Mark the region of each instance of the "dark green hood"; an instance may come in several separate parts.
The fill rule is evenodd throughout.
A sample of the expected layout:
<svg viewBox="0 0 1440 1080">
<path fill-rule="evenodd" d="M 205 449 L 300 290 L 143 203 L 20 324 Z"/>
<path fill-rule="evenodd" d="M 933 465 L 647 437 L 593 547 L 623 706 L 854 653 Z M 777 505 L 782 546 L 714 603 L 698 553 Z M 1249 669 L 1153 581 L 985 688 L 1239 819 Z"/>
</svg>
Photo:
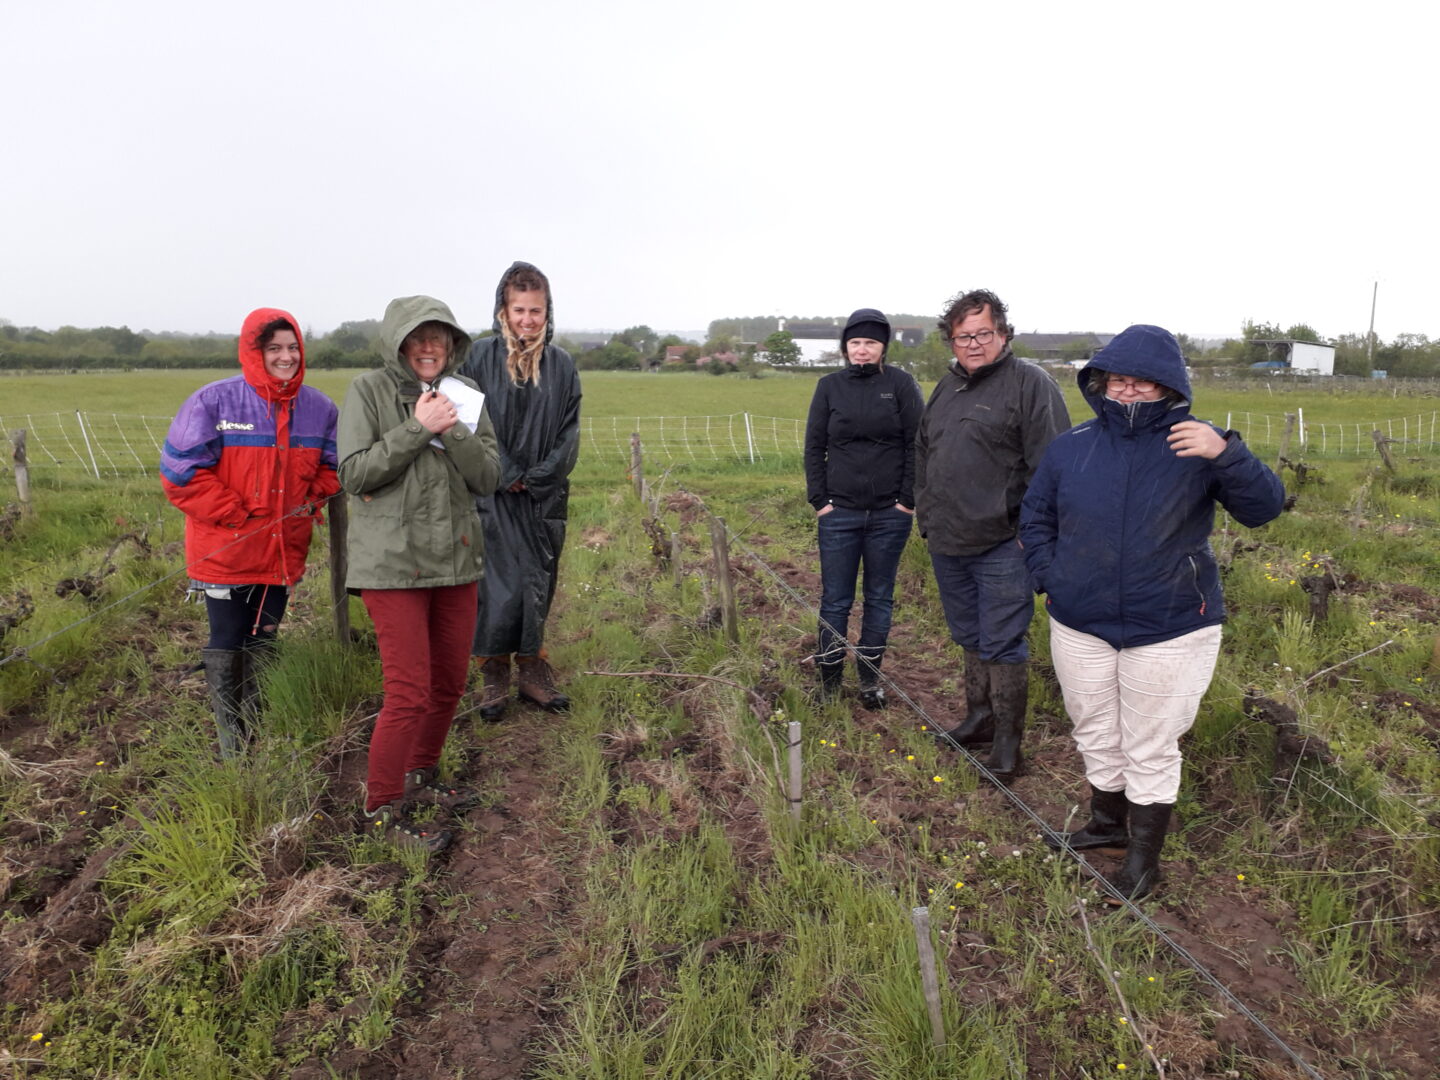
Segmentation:
<svg viewBox="0 0 1440 1080">
<path fill-rule="evenodd" d="M 399 352 L 403 340 L 410 332 L 423 323 L 433 321 L 446 324 L 450 329 L 453 341 L 449 360 L 443 374 L 452 375 L 464 360 L 471 341 L 470 337 L 459 325 L 449 307 L 445 303 L 428 296 L 418 295 L 393 299 L 387 307 L 380 328 L 380 345 L 383 367 L 399 377 L 402 383 L 418 383 L 416 376 Z"/>
</svg>

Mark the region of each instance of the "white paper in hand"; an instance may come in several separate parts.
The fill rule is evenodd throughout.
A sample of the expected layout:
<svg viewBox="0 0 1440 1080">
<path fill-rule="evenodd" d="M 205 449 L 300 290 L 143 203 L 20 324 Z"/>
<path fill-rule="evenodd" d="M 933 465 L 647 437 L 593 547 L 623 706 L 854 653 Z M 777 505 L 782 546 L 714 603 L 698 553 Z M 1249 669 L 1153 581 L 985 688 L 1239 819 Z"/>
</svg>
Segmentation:
<svg viewBox="0 0 1440 1080">
<path fill-rule="evenodd" d="M 464 423 L 472 433 L 476 430 L 485 398 L 483 392 L 472 388 L 454 377 L 446 376 L 434 387 L 438 391 L 448 397 L 455 406 L 459 422 Z M 443 449 L 443 443 L 438 437 L 431 440 L 432 444 Z"/>
</svg>

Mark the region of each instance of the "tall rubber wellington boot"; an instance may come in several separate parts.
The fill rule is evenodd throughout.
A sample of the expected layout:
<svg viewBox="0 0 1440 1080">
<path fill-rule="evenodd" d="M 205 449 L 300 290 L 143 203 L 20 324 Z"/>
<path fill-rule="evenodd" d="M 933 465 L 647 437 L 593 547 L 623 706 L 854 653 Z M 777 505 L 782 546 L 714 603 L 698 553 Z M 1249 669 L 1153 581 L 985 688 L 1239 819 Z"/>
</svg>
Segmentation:
<svg viewBox="0 0 1440 1080">
<path fill-rule="evenodd" d="M 945 733 L 948 738 L 961 745 L 972 745 L 991 741 L 994 734 L 994 714 L 991 703 L 991 691 L 990 664 L 982 659 L 977 650 L 965 649 L 965 685 L 967 709 L 965 719 Z"/>
<path fill-rule="evenodd" d="M 1092 784 L 1090 805 L 1091 819 L 1077 831 L 1060 834 L 1072 849 L 1081 850 L 1110 847 L 1125 848 L 1129 844 L 1128 820 L 1129 804 L 1124 791 L 1111 792 L 1095 788 Z M 1058 851 L 1063 847 L 1047 835 L 1044 842 Z"/>
<path fill-rule="evenodd" d="M 221 756 L 225 759 L 232 759 L 241 755 L 249 739 L 243 708 L 246 658 L 241 650 L 203 649 L 202 660 L 212 707 L 215 717 Z"/>
<path fill-rule="evenodd" d="M 885 651 L 883 647 L 860 647 L 857 651 L 855 660 L 862 705 L 869 710 L 885 709 L 887 703 L 884 689 L 880 679 L 880 671 Z"/>
<path fill-rule="evenodd" d="M 990 664 L 990 700 L 994 715 L 994 731 L 991 753 L 985 767 L 998 779 L 1006 783 L 1017 775 L 1022 761 L 1021 746 L 1028 703 L 1028 665 L 1024 662 L 1016 664 Z"/>
<path fill-rule="evenodd" d="M 822 701 L 833 701 L 838 699 L 842 693 L 844 666 L 843 660 L 835 662 L 816 661 L 816 668 L 819 674 L 819 695 Z"/>
<path fill-rule="evenodd" d="M 1137 900 L 1149 894 L 1160 879 L 1160 858 L 1174 804 L 1159 804 L 1140 805 L 1129 803 L 1130 837 L 1126 857 L 1119 871 L 1106 880 L 1121 894 L 1132 900 Z"/>
</svg>

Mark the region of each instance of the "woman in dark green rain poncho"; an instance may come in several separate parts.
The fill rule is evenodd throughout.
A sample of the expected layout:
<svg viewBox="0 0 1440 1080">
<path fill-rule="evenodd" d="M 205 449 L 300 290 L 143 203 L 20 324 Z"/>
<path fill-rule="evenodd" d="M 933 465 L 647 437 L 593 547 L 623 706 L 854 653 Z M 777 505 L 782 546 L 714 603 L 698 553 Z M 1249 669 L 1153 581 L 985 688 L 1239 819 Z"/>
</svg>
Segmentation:
<svg viewBox="0 0 1440 1080">
<path fill-rule="evenodd" d="M 484 684 L 479 712 L 487 720 L 499 719 L 509 701 L 513 658 L 520 697 L 552 712 L 568 708 L 569 698 L 557 689 L 544 645 L 545 623 L 556 586 L 559 560 L 565 537 L 570 474 L 578 457 L 581 388 L 574 363 L 567 351 L 550 344 L 555 328 L 549 281 L 535 266 L 517 261 L 505 272 L 496 291 L 494 335 L 474 342 L 460 373 L 474 381 L 486 396 L 486 408 L 496 431 L 502 474 L 496 493 L 477 499 L 485 534 L 486 572 L 480 585 L 477 623 L 472 652 L 480 663 Z"/>
</svg>

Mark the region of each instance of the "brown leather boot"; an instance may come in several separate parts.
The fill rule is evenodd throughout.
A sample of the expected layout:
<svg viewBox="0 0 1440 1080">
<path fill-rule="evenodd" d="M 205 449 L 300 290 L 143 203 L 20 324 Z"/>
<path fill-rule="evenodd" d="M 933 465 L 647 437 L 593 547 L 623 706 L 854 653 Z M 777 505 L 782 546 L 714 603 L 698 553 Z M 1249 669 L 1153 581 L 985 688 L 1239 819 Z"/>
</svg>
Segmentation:
<svg viewBox="0 0 1440 1080">
<path fill-rule="evenodd" d="M 510 654 L 480 658 L 480 669 L 483 680 L 479 711 L 481 719 L 488 722 L 495 722 L 501 718 L 509 700 L 512 668 Z"/>
<path fill-rule="evenodd" d="M 520 697 L 547 711 L 564 711 L 570 708 L 570 699 L 555 686 L 553 670 L 543 656 L 517 656 L 518 676 L 518 692 Z"/>
</svg>

